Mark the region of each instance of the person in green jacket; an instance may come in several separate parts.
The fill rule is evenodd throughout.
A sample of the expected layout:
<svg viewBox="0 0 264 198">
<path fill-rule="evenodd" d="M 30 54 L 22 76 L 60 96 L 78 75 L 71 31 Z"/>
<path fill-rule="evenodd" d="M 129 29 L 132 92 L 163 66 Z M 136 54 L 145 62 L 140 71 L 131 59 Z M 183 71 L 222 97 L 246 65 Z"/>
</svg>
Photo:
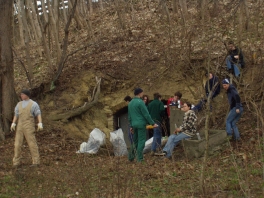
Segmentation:
<svg viewBox="0 0 264 198">
<path fill-rule="evenodd" d="M 150 115 L 146 106 L 141 98 L 143 95 L 143 90 L 140 88 L 135 88 L 134 93 L 135 97 L 129 102 L 128 106 L 128 110 L 129 122 L 131 126 L 130 130 L 133 135 L 133 144 L 130 149 L 129 156 L 129 161 L 133 161 L 136 155 L 137 159 L 138 163 L 139 162 L 143 161 L 143 150 L 145 146 L 146 136 L 146 125 L 149 124 L 154 126 L 152 127 L 156 127 L 159 126 L 153 122 L 155 121 L 152 120 Z"/>
<path fill-rule="evenodd" d="M 162 129 L 161 126 L 162 120 L 162 116 L 164 116 L 165 112 L 164 104 L 161 101 L 161 95 L 158 93 L 154 93 L 154 99 L 153 101 L 149 103 L 148 108 L 149 113 L 151 117 L 155 122 L 155 123 L 159 125 L 159 126 L 153 129 L 153 140 L 151 148 L 151 155 L 153 156 L 155 153 L 157 148 L 161 148 Z"/>
</svg>

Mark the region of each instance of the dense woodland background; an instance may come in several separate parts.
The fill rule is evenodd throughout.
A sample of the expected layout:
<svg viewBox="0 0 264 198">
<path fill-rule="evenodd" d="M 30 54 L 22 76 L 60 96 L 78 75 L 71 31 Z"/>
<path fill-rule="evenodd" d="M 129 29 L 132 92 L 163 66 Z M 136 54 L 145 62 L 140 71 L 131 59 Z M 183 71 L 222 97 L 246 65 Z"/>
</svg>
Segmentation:
<svg viewBox="0 0 264 198">
<path fill-rule="evenodd" d="M 263 107 L 263 58 L 264 13 L 262 0 L 194 0 L 150 1 L 146 0 L 132 1 L 116 0 L 112 1 L 62 0 L 20 0 L 10 1 L 0 0 L 0 51 L 1 55 L 0 74 L 0 132 L 2 141 L 0 147 L 2 155 L 1 159 L 2 175 L 0 193 L 1 197 L 72 197 L 76 196 L 85 197 L 214 197 L 263 197 Z M 246 66 L 238 80 L 234 80 L 243 101 L 245 112 L 239 124 L 243 143 L 238 145 L 232 143 L 220 153 L 204 161 L 200 158 L 190 162 L 184 157 L 182 148 L 176 148 L 175 162 L 166 162 L 146 156 L 146 165 L 129 164 L 125 158 L 114 158 L 108 155 L 110 148 L 103 148 L 98 156 L 76 156 L 75 152 L 82 141 L 86 141 L 90 131 L 97 126 L 107 134 L 115 128 L 114 117 L 126 105 L 123 100 L 125 95 L 132 95 L 134 88 L 140 86 L 150 95 L 158 90 L 166 100 L 176 91 L 182 91 L 183 99 L 196 103 L 203 93 L 204 73 L 209 70 L 214 72 L 221 79 L 227 76 L 224 60 L 227 54 L 226 42 L 231 39 L 242 49 L 245 56 Z M 37 135 L 43 164 L 39 171 L 33 172 L 28 168 L 24 168 L 21 173 L 15 174 L 10 170 L 12 157 L 14 135 L 9 130 L 13 115 L 14 107 L 19 98 L 19 91 L 23 88 L 31 88 L 32 98 L 40 104 L 42 110 L 45 130 Z M 223 99 L 216 116 L 217 122 L 208 127 L 224 129 L 224 121 L 228 106 L 223 89 L 220 94 Z M 201 128 L 205 125 L 206 110 L 198 115 Z M 25 164 L 30 163 L 29 151 L 25 145 Z M 59 174 L 55 179 L 53 173 Z"/>
</svg>

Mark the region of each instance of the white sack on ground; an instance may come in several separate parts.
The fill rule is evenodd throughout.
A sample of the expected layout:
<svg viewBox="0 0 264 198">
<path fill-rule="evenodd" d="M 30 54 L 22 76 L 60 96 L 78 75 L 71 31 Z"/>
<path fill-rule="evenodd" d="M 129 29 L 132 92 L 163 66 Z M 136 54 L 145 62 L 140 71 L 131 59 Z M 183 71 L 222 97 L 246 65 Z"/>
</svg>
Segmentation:
<svg viewBox="0 0 264 198">
<path fill-rule="evenodd" d="M 121 128 L 115 131 L 111 132 L 110 133 L 110 142 L 112 143 L 114 150 L 114 155 L 117 156 L 124 156 L 128 154 L 127 147 L 127 146 L 124 139 L 124 135 L 122 130 Z"/>
<path fill-rule="evenodd" d="M 97 128 L 96 128 L 90 133 L 89 137 L 88 142 L 83 142 L 80 146 L 80 150 L 76 152 L 79 153 L 83 153 L 96 154 L 98 151 L 101 145 L 103 145 L 105 142 L 105 135 L 102 131 Z"/>
<path fill-rule="evenodd" d="M 149 139 L 145 142 L 145 146 L 143 152 L 144 154 L 150 152 L 151 152 L 151 148 L 153 141 L 153 137 Z M 162 147 L 165 146 L 166 143 L 168 139 L 168 137 L 162 137 L 161 144 Z"/>
<path fill-rule="evenodd" d="M 153 141 L 153 137 L 149 139 L 145 142 L 145 146 L 143 150 L 143 153 L 147 153 L 151 151 L 151 146 Z"/>
</svg>

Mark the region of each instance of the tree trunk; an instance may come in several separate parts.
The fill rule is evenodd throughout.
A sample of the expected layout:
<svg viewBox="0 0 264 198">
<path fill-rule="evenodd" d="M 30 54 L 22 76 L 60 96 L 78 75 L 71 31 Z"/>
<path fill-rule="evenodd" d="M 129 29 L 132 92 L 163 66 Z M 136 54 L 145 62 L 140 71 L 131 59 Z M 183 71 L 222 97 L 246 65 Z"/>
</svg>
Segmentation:
<svg viewBox="0 0 264 198">
<path fill-rule="evenodd" d="M 99 1 L 100 9 L 103 10 L 103 1 L 101 0 L 97 0 Z"/>
<path fill-rule="evenodd" d="M 118 19 L 120 26 L 124 31 L 126 27 L 125 25 L 125 23 L 126 25 L 125 20 L 123 16 L 123 11 L 121 7 L 121 3 L 123 3 L 119 1 L 121 0 L 114 0 L 115 6 L 116 11 L 118 16 Z"/>
<path fill-rule="evenodd" d="M 239 15 L 239 30 L 241 34 L 244 30 L 248 30 L 248 26 L 249 14 L 247 3 L 247 0 L 242 0 L 240 4 Z"/>
<path fill-rule="evenodd" d="M 201 11 L 201 16 L 202 24 L 204 24 L 207 13 L 207 7 L 208 3 L 207 0 L 201 0 L 201 6 L 200 11 L 201 9 L 200 13 Z"/>
<path fill-rule="evenodd" d="M 92 0 L 89 0 L 89 5 L 90 15 L 93 14 L 93 5 Z"/>
<path fill-rule="evenodd" d="M 46 41 L 46 29 L 48 25 L 48 21 L 45 21 L 45 17 L 44 20 L 44 28 L 43 26 L 41 22 L 40 23 L 40 18 L 38 10 L 36 1 L 34 1 L 34 6 L 36 14 L 37 13 L 36 17 L 37 16 L 38 23 L 40 24 L 40 28 L 42 33 L 41 39 L 44 50 L 48 63 L 49 69 L 50 67 L 50 71 L 52 74 L 53 70 L 50 54 L 50 50 L 48 45 Z"/>
<path fill-rule="evenodd" d="M 17 10 L 18 14 L 17 15 L 19 28 L 20 36 L 20 40 L 22 47 L 25 47 L 24 34 L 23 25 L 21 13 L 21 5 L 20 7 L 21 2 L 22 1 L 18 0 L 16 4 L 17 6 Z"/>
<path fill-rule="evenodd" d="M 74 16 L 74 20 L 75 20 L 77 25 L 77 29 L 82 29 L 83 25 L 82 24 L 81 18 L 79 16 L 78 9 L 76 9 L 75 12 Z M 73 7 L 71 0 L 69 0 L 68 3 L 69 8 L 72 9 Z"/>
<path fill-rule="evenodd" d="M 64 1 L 65 0 L 62 0 L 62 5 L 63 9 L 62 9 L 64 21 L 65 25 L 67 22 L 67 14 L 66 7 Z M 67 7 L 67 9 L 68 9 L 68 8 Z"/>
<path fill-rule="evenodd" d="M 46 22 L 48 22 L 48 16 L 46 8 L 45 1 L 43 0 L 41 0 L 41 3 L 43 15 Z"/>
<path fill-rule="evenodd" d="M 26 54 L 27 63 L 28 67 L 28 70 L 30 78 L 31 80 L 33 77 L 33 70 L 32 61 L 30 55 L 30 45 L 29 47 L 30 38 L 28 25 L 26 19 L 25 4 L 25 0 L 21 0 L 20 7 L 22 19 L 23 26 L 24 26 L 25 43 L 26 49 L 25 48 Z"/>
<path fill-rule="evenodd" d="M 34 14 L 36 13 L 32 11 L 35 9 L 32 9 L 32 3 L 34 2 L 26 0 L 28 1 L 26 1 L 27 15 L 29 20 L 33 31 L 34 37 L 35 42 L 36 40 L 37 46 L 34 47 L 36 47 L 40 57 L 42 56 L 42 52 L 40 43 L 41 33 L 40 31 L 38 22 L 37 22 L 35 17 L 37 17 Z M 34 16 L 34 18 L 32 17 Z"/>
<path fill-rule="evenodd" d="M 53 0 L 53 12 L 54 18 L 57 28 L 58 31 L 59 29 L 59 1 L 57 0 Z"/>
<path fill-rule="evenodd" d="M 174 13 L 177 14 L 178 10 L 178 7 L 177 0 L 172 0 L 172 8 Z"/>
<path fill-rule="evenodd" d="M 186 19 L 187 21 L 188 16 L 188 12 L 186 0 L 179 0 L 180 8 L 181 6 L 181 11 L 184 23 L 185 23 Z"/>
<path fill-rule="evenodd" d="M 49 16 L 49 23 L 51 24 L 50 28 L 51 26 L 51 31 L 54 39 L 57 53 L 57 61 L 58 63 L 61 55 L 61 50 L 59 40 L 59 31 L 58 31 L 54 15 L 54 11 L 51 6 L 51 2 L 48 1 L 47 4 L 48 4 Z"/>
<path fill-rule="evenodd" d="M 13 1 L 0 0 L 0 19 L 1 17 L 0 24 L 0 68 L 1 72 L 0 73 L 0 102 L 0 137 L 3 141 L 5 133 L 6 135 L 10 130 L 10 125 L 12 121 L 13 113 L 15 104 L 14 85 L 14 69 L 12 51 L 11 47 L 12 45 L 11 41 L 12 39 L 12 25 L 13 5 Z"/>
<path fill-rule="evenodd" d="M 65 34 L 63 41 L 63 52 L 60 58 L 59 64 L 58 65 L 58 69 L 55 75 L 54 76 L 53 81 L 51 83 L 51 89 L 54 89 L 55 87 L 56 82 L 58 79 L 63 69 L 66 58 L 68 43 L 69 27 L 70 25 L 76 9 L 77 3 L 78 0 L 75 0 L 75 2 L 71 10 L 71 12 L 68 19 L 67 23 L 64 30 Z"/>
</svg>

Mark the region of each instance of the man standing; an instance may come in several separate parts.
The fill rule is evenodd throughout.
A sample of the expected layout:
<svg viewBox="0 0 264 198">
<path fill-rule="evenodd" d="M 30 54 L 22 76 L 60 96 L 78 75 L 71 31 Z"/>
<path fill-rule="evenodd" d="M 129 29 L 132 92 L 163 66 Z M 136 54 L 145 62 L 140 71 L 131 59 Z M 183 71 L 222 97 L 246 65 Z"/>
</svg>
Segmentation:
<svg viewBox="0 0 264 198">
<path fill-rule="evenodd" d="M 236 124 L 242 115 L 243 111 L 243 108 L 241 102 L 240 97 L 235 87 L 231 84 L 230 83 L 228 79 L 225 79 L 222 81 L 223 87 L 226 91 L 228 99 L 228 102 L 230 106 L 230 110 L 226 120 L 226 128 L 227 134 L 230 140 L 232 137 L 232 131 L 233 129 L 235 141 L 239 141 L 240 139 L 240 134 Z"/>
<path fill-rule="evenodd" d="M 231 73 L 235 75 L 235 77 L 239 77 L 240 73 L 240 68 L 244 68 L 245 64 L 243 54 L 241 49 L 235 46 L 233 41 L 229 41 L 228 44 L 228 52 L 229 54 L 226 60 L 227 68 L 229 71 Z"/>
<path fill-rule="evenodd" d="M 32 158 L 32 166 L 36 166 L 40 164 L 40 160 L 38 148 L 37 143 L 34 132 L 35 132 L 35 117 L 37 118 L 38 122 L 38 127 L 37 131 L 43 130 L 42 120 L 41 116 L 41 112 L 38 104 L 32 100 L 30 98 L 30 91 L 28 90 L 22 90 L 21 95 L 21 97 L 22 101 L 17 104 L 15 108 L 15 113 L 11 127 L 11 131 L 16 131 L 14 150 L 13 166 L 17 168 L 20 164 L 21 154 L 21 148 L 23 143 L 24 137 L 25 136 L 27 142 L 29 147 Z"/>
<path fill-rule="evenodd" d="M 154 93 L 154 99 L 153 101 L 149 103 L 148 107 L 149 113 L 151 117 L 155 122 L 158 126 L 159 127 L 154 128 L 153 131 L 153 141 L 151 149 L 151 155 L 154 155 L 156 151 L 157 148 L 161 148 L 162 129 L 161 126 L 162 120 L 162 116 L 164 116 L 165 112 L 164 104 L 161 101 L 161 95 L 158 93 Z"/>
<path fill-rule="evenodd" d="M 143 161 L 143 150 L 145 145 L 146 137 L 146 125 L 149 124 L 154 125 L 152 126 L 157 127 L 158 125 L 154 123 L 150 116 L 146 106 L 142 99 L 141 98 L 143 95 L 143 90 L 140 88 L 135 88 L 134 93 L 135 97 L 129 102 L 128 106 L 129 122 L 131 126 L 131 128 L 130 129 L 133 135 L 133 144 L 130 149 L 129 156 L 129 161 L 133 161 L 136 155 L 137 159 L 138 163 L 139 162 Z"/>
</svg>

